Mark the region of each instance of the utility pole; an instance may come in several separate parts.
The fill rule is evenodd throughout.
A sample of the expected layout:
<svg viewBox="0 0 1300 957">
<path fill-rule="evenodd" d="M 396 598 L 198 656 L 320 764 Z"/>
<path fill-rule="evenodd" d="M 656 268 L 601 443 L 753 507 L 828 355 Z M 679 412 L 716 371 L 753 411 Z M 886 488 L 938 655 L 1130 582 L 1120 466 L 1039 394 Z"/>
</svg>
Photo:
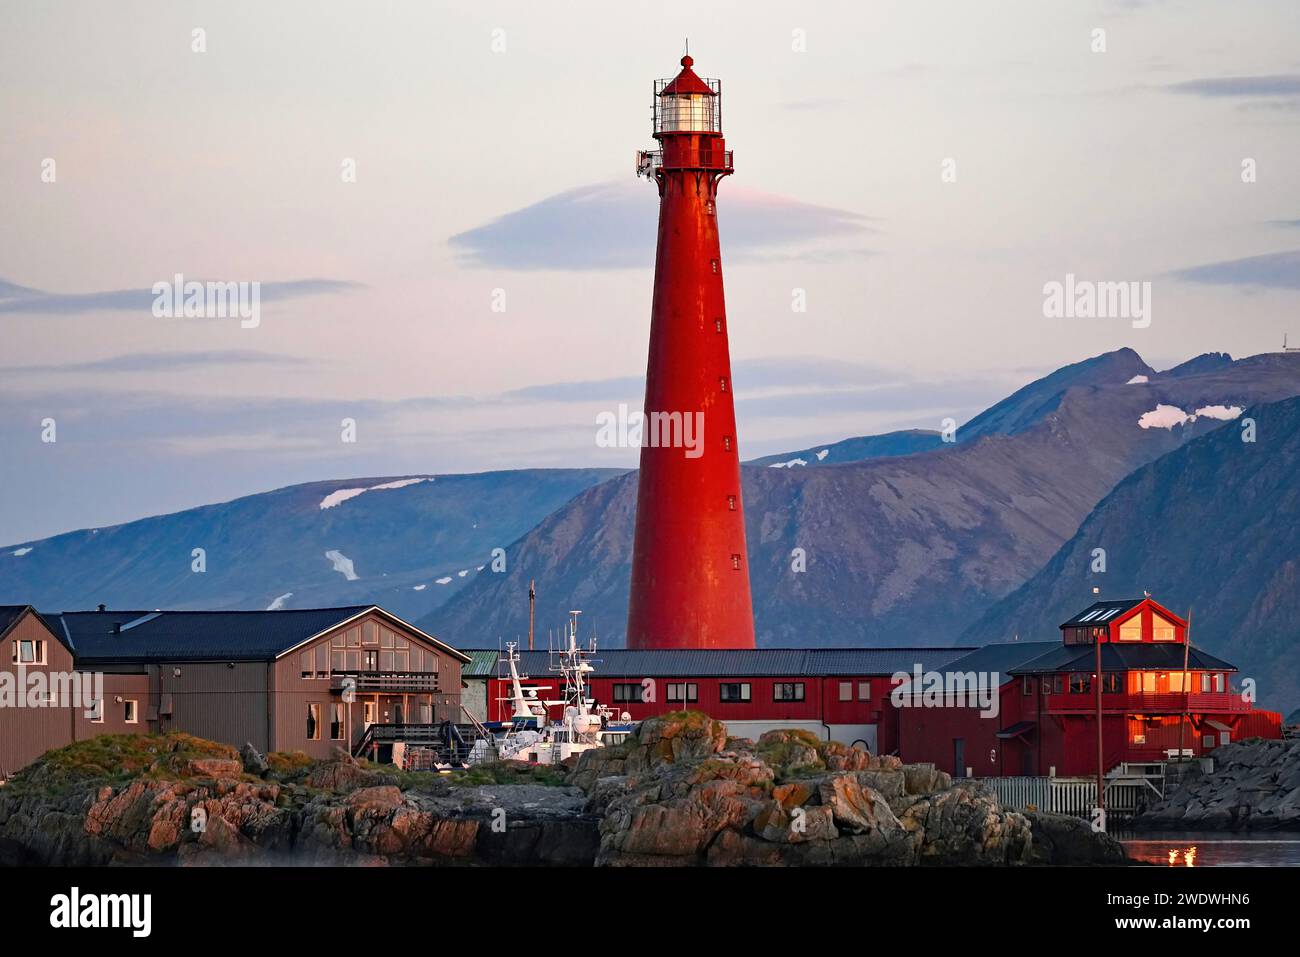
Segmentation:
<svg viewBox="0 0 1300 957">
<path fill-rule="evenodd" d="M 1182 679 L 1184 695 L 1184 707 L 1180 722 L 1178 752 L 1178 760 L 1182 762 L 1185 728 L 1190 719 L 1189 678 L 1188 673 L 1192 611 L 1189 607 L 1184 645 L 1183 675 Z"/>
<path fill-rule="evenodd" d="M 535 610 L 535 580 L 530 580 L 529 591 L 529 620 L 528 647 L 530 651 L 534 651 L 534 632 Z"/>
</svg>

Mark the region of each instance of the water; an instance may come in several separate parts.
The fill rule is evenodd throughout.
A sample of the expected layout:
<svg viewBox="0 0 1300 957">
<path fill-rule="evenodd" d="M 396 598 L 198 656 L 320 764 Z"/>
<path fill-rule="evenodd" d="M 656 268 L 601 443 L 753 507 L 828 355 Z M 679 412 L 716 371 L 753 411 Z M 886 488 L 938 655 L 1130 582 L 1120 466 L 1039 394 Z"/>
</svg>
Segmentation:
<svg viewBox="0 0 1300 957">
<path fill-rule="evenodd" d="M 1132 860 L 1177 867 L 1255 866 L 1270 867 L 1286 866 L 1300 867 L 1300 833 L 1266 833 L 1188 832 L 1171 831 L 1167 832 L 1128 832 L 1115 834 Z"/>
</svg>

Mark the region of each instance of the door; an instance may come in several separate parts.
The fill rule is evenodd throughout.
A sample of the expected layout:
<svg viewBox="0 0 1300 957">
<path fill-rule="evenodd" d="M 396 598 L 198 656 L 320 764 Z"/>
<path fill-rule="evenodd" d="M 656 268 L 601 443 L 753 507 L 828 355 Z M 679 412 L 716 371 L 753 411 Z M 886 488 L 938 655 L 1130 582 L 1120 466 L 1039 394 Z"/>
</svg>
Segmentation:
<svg viewBox="0 0 1300 957">
<path fill-rule="evenodd" d="M 363 731 L 367 729 L 375 723 L 376 717 L 377 705 L 375 701 L 371 700 L 363 701 L 363 722 L 364 726 Z"/>
<path fill-rule="evenodd" d="M 963 778 L 966 774 L 966 770 L 963 738 L 956 738 L 953 740 L 954 750 L 954 777 Z"/>
</svg>

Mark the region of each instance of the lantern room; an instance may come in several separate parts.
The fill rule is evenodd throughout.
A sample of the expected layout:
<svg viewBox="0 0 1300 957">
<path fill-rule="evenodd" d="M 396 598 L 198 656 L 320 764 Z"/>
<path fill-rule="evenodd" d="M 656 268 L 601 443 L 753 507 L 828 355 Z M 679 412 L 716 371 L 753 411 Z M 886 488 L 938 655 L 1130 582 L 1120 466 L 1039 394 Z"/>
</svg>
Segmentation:
<svg viewBox="0 0 1300 957">
<path fill-rule="evenodd" d="M 653 112 L 653 135 L 657 138 L 667 134 L 721 134 L 720 81 L 701 78 L 692 71 L 693 58 L 687 55 L 681 58 L 682 71 L 674 78 L 655 81 Z"/>
</svg>

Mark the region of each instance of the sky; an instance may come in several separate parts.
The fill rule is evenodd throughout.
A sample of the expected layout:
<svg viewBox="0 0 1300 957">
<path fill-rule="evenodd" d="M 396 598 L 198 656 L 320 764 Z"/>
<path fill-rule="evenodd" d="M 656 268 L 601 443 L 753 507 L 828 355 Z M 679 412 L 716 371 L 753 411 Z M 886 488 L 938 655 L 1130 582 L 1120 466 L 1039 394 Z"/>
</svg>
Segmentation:
<svg viewBox="0 0 1300 957">
<path fill-rule="evenodd" d="M 737 158 L 718 200 L 741 453 L 745 458 L 899 428 L 940 428 L 945 417 L 963 421 L 1032 378 L 1068 363 L 1128 345 L 1158 369 L 1210 350 L 1245 356 L 1300 342 L 1300 6 L 1290 0 L 1043 2 L 594 3 L 454 2 L 0 2 L 0 545 L 162 513 L 305 481 L 523 467 L 635 466 L 636 449 L 598 447 L 596 415 L 642 403 L 658 197 L 633 171 L 635 150 L 648 148 L 652 80 L 674 75 L 687 37 L 698 74 L 722 78 L 724 133 Z M 260 320 L 154 315 L 152 287 L 174 278 L 260 283 Z M 1070 276 L 1093 282 L 1151 282 L 1150 319 L 1046 317 L 1043 287 Z"/>
</svg>

